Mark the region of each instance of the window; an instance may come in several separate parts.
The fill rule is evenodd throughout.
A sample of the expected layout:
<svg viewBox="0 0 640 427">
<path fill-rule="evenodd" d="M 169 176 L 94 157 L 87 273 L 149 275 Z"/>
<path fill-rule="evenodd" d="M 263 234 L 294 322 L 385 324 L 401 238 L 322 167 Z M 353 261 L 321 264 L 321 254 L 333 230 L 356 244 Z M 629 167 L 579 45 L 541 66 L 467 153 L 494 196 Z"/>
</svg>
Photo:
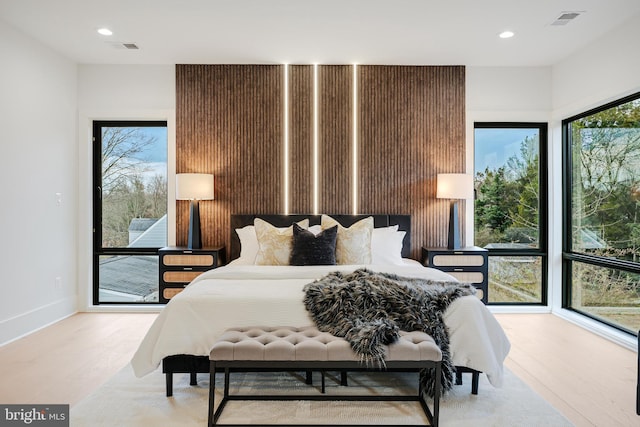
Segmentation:
<svg viewBox="0 0 640 427">
<path fill-rule="evenodd" d="M 157 249 L 167 245 L 167 129 L 165 121 L 93 121 L 93 162 L 94 186 L 93 209 L 94 214 L 93 295 L 93 304 L 124 303 L 158 303 L 158 260 Z"/>
<path fill-rule="evenodd" d="M 547 188 L 546 184 L 547 162 L 547 123 L 474 123 L 474 166 L 476 198 L 474 208 L 475 245 L 488 249 L 489 265 L 489 303 L 512 304 L 546 304 L 547 264 Z"/>
<path fill-rule="evenodd" d="M 564 306 L 625 331 L 635 333 L 640 327 L 640 93 L 563 121 L 564 172 L 564 230 L 563 253 Z"/>
</svg>

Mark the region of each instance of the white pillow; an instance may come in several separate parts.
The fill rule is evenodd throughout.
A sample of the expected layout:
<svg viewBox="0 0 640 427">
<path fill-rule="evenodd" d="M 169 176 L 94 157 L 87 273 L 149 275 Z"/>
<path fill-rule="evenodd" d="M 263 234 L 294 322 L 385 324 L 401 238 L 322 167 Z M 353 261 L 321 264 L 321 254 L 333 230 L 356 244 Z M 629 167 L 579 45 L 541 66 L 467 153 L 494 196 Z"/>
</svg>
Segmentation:
<svg viewBox="0 0 640 427">
<path fill-rule="evenodd" d="M 235 230 L 240 240 L 240 254 L 235 263 L 240 264 L 252 265 L 255 264 L 255 260 L 259 249 L 258 239 L 253 225 L 249 225 Z"/>
<path fill-rule="evenodd" d="M 373 229 L 371 244 L 371 250 L 372 264 L 379 265 L 400 265 L 404 264 L 402 257 L 403 240 L 406 233 L 405 231 L 398 231 L 398 225 L 388 227 L 378 228 Z"/>
</svg>

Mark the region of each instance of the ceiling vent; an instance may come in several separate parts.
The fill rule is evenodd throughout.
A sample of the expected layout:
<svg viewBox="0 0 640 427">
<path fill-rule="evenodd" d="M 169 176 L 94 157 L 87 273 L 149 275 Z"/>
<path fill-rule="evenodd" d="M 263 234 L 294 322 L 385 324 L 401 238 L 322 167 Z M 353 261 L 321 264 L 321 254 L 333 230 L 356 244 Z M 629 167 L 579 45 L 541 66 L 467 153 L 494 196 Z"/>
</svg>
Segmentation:
<svg viewBox="0 0 640 427">
<path fill-rule="evenodd" d="M 113 42 L 108 42 L 108 44 L 117 49 L 121 49 L 136 50 L 140 48 L 134 43 Z"/>
<path fill-rule="evenodd" d="M 584 13 L 584 11 L 565 11 L 561 13 L 561 14 L 556 20 L 551 23 L 551 25 L 556 26 L 562 26 L 566 25 L 570 22 L 576 18 L 582 13 Z"/>
</svg>

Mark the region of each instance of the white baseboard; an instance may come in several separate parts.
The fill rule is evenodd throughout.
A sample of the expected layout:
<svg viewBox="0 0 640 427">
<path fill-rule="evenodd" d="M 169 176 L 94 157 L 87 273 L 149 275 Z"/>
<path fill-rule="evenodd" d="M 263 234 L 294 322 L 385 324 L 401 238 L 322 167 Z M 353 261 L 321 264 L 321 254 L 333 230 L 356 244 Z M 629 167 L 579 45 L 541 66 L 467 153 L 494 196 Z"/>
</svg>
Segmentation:
<svg viewBox="0 0 640 427">
<path fill-rule="evenodd" d="M 621 331 L 573 311 L 564 309 L 553 310 L 553 314 L 579 326 L 593 333 L 631 350 L 638 351 L 637 337 Z"/>
<path fill-rule="evenodd" d="M 74 296 L 58 300 L 13 317 L 0 321 L 0 347 L 12 342 L 55 323 L 76 313 L 77 311 L 77 298 Z"/>
</svg>

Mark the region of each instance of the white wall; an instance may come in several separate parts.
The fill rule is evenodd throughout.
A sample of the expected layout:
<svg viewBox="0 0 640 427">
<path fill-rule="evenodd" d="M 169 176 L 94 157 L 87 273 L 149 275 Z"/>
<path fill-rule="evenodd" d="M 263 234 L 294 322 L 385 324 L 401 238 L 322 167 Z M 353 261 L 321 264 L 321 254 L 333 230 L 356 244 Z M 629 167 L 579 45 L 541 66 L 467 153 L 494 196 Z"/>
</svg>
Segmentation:
<svg viewBox="0 0 640 427">
<path fill-rule="evenodd" d="M 175 65 L 90 65 L 78 65 L 78 92 L 79 172 L 78 191 L 79 195 L 78 242 L 79 249 L 78 266 L 80 310 L 91 310 L 91 286 L 92 280 L 91 259 L 92 237 L 91 160 L 91 128 L 93 120 L 167 120 L 168 132 L 168 194 L 174 194 L 175 158 Z M 168 209 L 169 227 L 168 233 L 169 245 L 175 242 L 175 204 L 169 203 Z M 120 310 L 113 306 L 101 306 L 101 310 Z"/>
<path fill-rule="evenodd" d="M 554 66 L 552 72 L 552 100 L 555 119 L 563 119 L 627 95 L 640 91 L 640 55 L 637 49 L 637 43 L 640 39 L 640 15 L 631 19 L 614 31 L 608 34 L 581 50 L 568 57 Z"/>
<path fill-rule="evenodd" d="M 0 345 L 76 312 L 77 299 L 77 255 L 76 242 L 78 158 L 77 154 L 76 65 L 6 24 L 0 20 L 0 55 L 2 62 L 0 69 L 0 197 L 0 233 L 2 240 L 0 247 L 0 270 L 2 274 L 0 305 Z M 61 193 L 61 204 L 57 204 L 56 193 Z M 60 286 L 56 286 L 56 277 L 60 277 Z"/>
<path fill-rule="evenodd" d="M 551 67 L 466 67 L 466 105 L 468 114 L 485 117 L 498 121 L 509 121 L 522 120 L 523 114 L 529 115 L 532 113 L 536 115 L 538 119 L 528 119 L 528 121 L 537 120 L 542 117 L 548 119 L 551 108 Z"/>
<path fill-rule="evenodd" d="M 549 122 L 552 113 L 551 78 L 551 67 L 467 67 L 466 84 L 467 125 L 466 129 L 467 149 L 467 171 L 473 174 L 474 144 L 474 122 Z M 491 307 L 494 312 L 550 311 L 550 307 Z M 473 235 L 473 204 L 468 203 L 466 229 L 471 239 Z M 550 224 L 550 235 L 558 231 L 554 224 Z M 550 181 L 555 173 L 549 169 L 548 174 Z M 554 210 L 556 206 L 550 205 L 550 213 Z M 553 305 L 553 298 L 549 298 L 549 304 Z M 548 145 L 554 144 L 551 137 Z M 550 253 L 550 257 L 556 256 Z"/>
</svg>

